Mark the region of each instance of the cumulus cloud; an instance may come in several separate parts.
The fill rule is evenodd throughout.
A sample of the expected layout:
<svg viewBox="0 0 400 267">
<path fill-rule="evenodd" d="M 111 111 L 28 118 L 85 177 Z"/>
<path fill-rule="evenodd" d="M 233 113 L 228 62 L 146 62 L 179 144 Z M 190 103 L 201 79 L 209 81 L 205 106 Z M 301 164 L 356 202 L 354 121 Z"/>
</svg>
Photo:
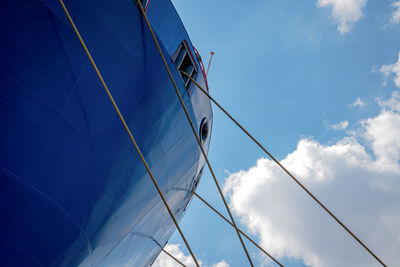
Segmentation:
<svg viewBox="0 0 400 267">
<path fill-rule="evenodd" d="M 185 255 L 181 249 L 179 244 L 167 244 L 164 249 L 169 253 L 175 257 L 185 265 L 185 266 L 190 267 L 194 267 L 196 266 L 191 256 L 189 255 Z M 168 255 L 165 253 L 161 252 L 161 253 L 153 264 L 152 267 L 181 267 L 181 265 L 174 260 Z M 210 266 L 213 267 L 227 267 L 231 266 L 225 261 L 223 260 L 219 262 L 212 265 Z M 197 259 L 200 265 L 201 266 L 206 267 L 203 263 L 203 262 Z"/>
<path fill-rule="evenodd" d="M 395 10 L 392 14 L 391 18 L 391 22 L 394 24 L 399 24 L 400 22 L 400 1 L 395 1 L 397 2 L 393 2 L 392 5 L 395 9 Z"/>
<path fill-rule="evenodd" d="M 397 62 L 396 62 L 392 64 L 382 65 L 380 69 L 384 76 L 384 86 L 388 85 L 387 84 L 387 80 L 393 77 L 393 81 L 396 87 L 400 88 L 400 51 L 399 53 Z"/>
<path fill-rule="evenodd" d="M 342 34 L 349 32 L 355 22 L 356 22 L 363 16 L 362 9 L 366 5 L 366 0 L 318 0 L 317 5 L 319 7 L 332 7 L 332 12 L 331 16 L 338 24 L 338 31 Z"/>
<path fill-rule="evenodd" d="M 360 98 L 359 96 L 356 101 L 349 105 L 351 107 L 362 107 L 366 105 L 365 102 L 363 102 Z"/>
<path fill-rule="evenodd" d="M 335 130 L 344 130 L 349 126 L 349 122 L 346 120 L 341 122 L 340 122 L 336 124 L 328 125 L 327 126 L 332 129 Z"/>
<path fill-rule="evenodd" d="M 398 104 L 400 101 L 400 92 L 398 91 L 394 91 L 392 92 L 392 96 L 390 99 L 386 100 L 384 100 L 380 98 L 377 99 L 377 103 L 379 104 L 382 109 L 386 110 L 390 110 L 398 112 L 400 112 L 400 108 Z"/>
<path fill-rule="evenodd" d="M 175 257 L 185 265 L 189 267 L 194 267 L 195 265 L 191 256 L 189 255 L 185 255 L 181 249 L 179 244 L 167 244 L 164 249 Z M 152 267 L 172 267 L 181 266 L 168 255 L 162 251 L 156 260 L 153 264 Z M 203 264 L 200 261 L 199 264 Z"/>
<path fill-rule="evenodd" d="M 214 265 L 213 267 L 229 267 L 230 265 L 226 262 L 223 260 L 219 262 Z"/>
<path fill-rule="evenodd" d="M 400 262 L 399 256 L 400 244 L 400 94 L 395 92 L 389 100 L 379 102 L 381 110 L 378 115 L 360 122 L 357 136 L 346 137 L 332 145 L 325 145 L 311 138 L 300 140 L 295 150 L 280 161 L 291 171 L 375 252 L 389 266 L 398 266 Z M 234 212 L 253 234 L 258 236 L 263 246 L 273 255 L 279 257 L 290 257 L 303 260 L 305 264 L 316 267 L 323 266 L 378 266 L 376 261 L 366 252 L 269 159 L 261 158 L 254 167 L 232 174 L 227 178 L 224 190 L 230 197 L 230 203 Z"/>
<path fill-rule="evenodd" d="M 365 129 L 364 136 L 373 150 L 374 154 L 376 157 L 376 162 L 381 169 L 389 170 L 400 171 L 400 115 L 400 94 L 396 90 L 388 101 L 378 100 L 378 102 L 382 109 L 382 111 L 380 115 L 374 118 L 370 118 L 362 121 L 362 124 Z"/>
</svg>

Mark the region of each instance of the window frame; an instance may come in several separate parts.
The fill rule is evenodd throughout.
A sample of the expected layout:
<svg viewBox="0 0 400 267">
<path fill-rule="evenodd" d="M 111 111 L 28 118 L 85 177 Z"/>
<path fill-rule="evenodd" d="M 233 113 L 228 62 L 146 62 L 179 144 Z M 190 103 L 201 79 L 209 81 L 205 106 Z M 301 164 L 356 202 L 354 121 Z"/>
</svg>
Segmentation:
<svg viewBox="0 0 400 267">
<path fill-rule="evenodd" d="M 194 80 L 196 80 L 198 74 L 198 70 L 197 63 L 194 59 L 193 55 L 186 40 L 184 39 L 179 45 L 173 54 L 171 58 L 181 77 L 184 84 L 185 89 L 187 90 L 189 95 L 191 94 L 194 83 L 188 78 L 182 74 L 180 72 L 182 64 L 187 56 L 191 63 L 192 64 L 193 68 L 190 73 L 188 73 L 190 77 Z M 182 50 L 185 50 L 184 54 L 180 60 L 181 61 L 177 63 L 178 58 L 181 53 Z"/>
</svg>

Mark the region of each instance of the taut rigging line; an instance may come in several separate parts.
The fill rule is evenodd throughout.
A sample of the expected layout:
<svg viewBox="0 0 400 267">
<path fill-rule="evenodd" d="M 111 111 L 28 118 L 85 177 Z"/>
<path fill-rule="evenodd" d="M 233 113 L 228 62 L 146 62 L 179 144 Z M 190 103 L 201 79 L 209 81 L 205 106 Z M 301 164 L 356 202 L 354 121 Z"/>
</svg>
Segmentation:
<svg viewBox="0 0 400 267">
<path fill-rule="evenodd" d="M 163 248 L 161 248 L 163 252 L 171 258 L 176 262 L 182 266 L 186 267 L 186 265 L 184 264 L 174 256 L 167 251 Z"/>
<path fill-rule="evenodd" d="M 229 207 L 220 187 L 218 180 L 217 180 L 206 153 L 202 145 L 199 137 L 187 110 L 177 86 L 172 75 L 157 39 L 144 10 L 142 4 L 140 0 L 136 2 L 151 34 L 154 42 L 157 48 L 166 70 L 172 83 L 180 103 L 183 109 L 197 142 L 206 162 L 208 166 L 219 193 L 222 200 L 228 213 L 232 223 L 235 229 L 244 251 L 246 255 L 250 265 L 253 267 L 254 265 L 252 262 L 250 255 L 247 250 L 246 246 L 242 239 L 241 235 L 237 227 L 234 219 L 232 215 Z"/>
<path fill-rule="evenodd" d="M 296 183 L 316 202 L 345 230 L 366 250 L 383 266 L 387 267 L 386 266 L 383 261 L 364 244 L 353 232 L 332 213 L 325 205 L 304 186 L 293 174 L 289 171 L 258 141 L 238 122 L 212 97 L 210 96 L 208 92 L 204 89 L 191 77 L 187 73 L 179 71 L 184 75 L 190 79 L 212 102 L 232 120 L 244 133 L 276 163 L 292 180 Z"/>
<path fill-rule="evenodd" d="M 254 241 L 245 233 L 242 230 L 238 229 L 241 234 L 245 237 L 259 249 L 266 255 L 271 259 L 277 264 L 282 267 L 283 267 L 283 265 L 271 255 L 266 251 L 258 244 Z M 193 194 L 206 205 L 213 211 L 223 219 L 229 224 L 233 227 L 234 227 L 232 223 L 224 216 L 218 211 L 210 204 L 200 196 L 194 191 L 193 190 Z"/>
</svg>

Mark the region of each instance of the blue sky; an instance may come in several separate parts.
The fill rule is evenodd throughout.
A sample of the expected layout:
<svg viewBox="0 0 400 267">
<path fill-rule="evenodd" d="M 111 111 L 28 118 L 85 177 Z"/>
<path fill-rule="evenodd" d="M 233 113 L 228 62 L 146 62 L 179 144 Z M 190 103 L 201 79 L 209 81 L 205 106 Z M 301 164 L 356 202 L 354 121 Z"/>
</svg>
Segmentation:
<svg viewBox="0 0 400 267">
<path fill-rule="evenodd" d="M 364 200 L 378 203 L 374 209 L 364 211 L 366 215 L 387 214 L 383 210 L 386 201 L 400 200 L 398 192 L 380 191 L 370 185 L 379 183 L 381 189 L 388 184 L 394 188 L 399 177 L 399 136 L 386 134 L 400 127 L 398 117 L 400 109 L 396 93 L 400 86 L 396 81 L 396 74 L 400 75 L 400 63 L 396 64 L 400 50 L 400 10 L 400 1 L 382 0 L 317 0 L 301 1 L 279 0 L 229 1 L 205 1 L 172 0 L 195 46 L 207 64 L 210 50 L 215 52 L 208 79 L 211 94 L 256 136 L 278 158 L 294 168 L 301 169 L 297 173 L 301 179 L 310 177 L 309 184 L 328 205 L 350 222 L 359 233 L 363 233 L 369 218 L 353 216 L 350 207 L 358 207 L 356 203 L 366 195 L 375 196 Z M 335 250 L 337 240 L 331 242 L 326 251 L 316 249 L 317 237 L 303 238 L 276 224 L 283 218 L 272 219 L 273 209 L 266 213 L 249 208 L 251 195 L 243 195 L 242 188 L 249 188 L 248 192 L 259 194 L 250 182 L 246 185 L 243 179 L 251 179 L 249 168 L 274 172 L 268 161 L 257 165 L 257 160 L 265 156 L 214 106 L 214 122 L 209 158 L 220 182 L 224 184 L 229 180 L 227 187 L 235 213 L 242 229 L 252 233 L 254 238 L 270 245 L 285 266 L 322 266 L 331 259 L 329 252 Z M 198 258 L 204 262 L 204 266 L 210 266 L 223 260 L 231 266 L 247 266 L 247 261 L 234 231 L 195 198 L 180 224 Z M 197 192 L 226 214 L 208 170 L 203 176 Z M 355 256 L 348 260 L 354 266 L 379 266 L 344 234 L 339 234 Z M 292 190 L 289 185 L 265 184 L 271 188 L 282 189 L 283 200 L 259 197 L 257 203 L 276 201 L 275 205 L 283 214 L 295 208 L 295 203 L 284 202 L 291 197 L 283 198 Z M 321 176 L 325 186 L 320 186 L 315 179 L 318 173 L 302 169 L 307 162 L 321 163 L 322 172 L 332 167 L 333 171 Z M 333 159 L 344 156 L 343 173 L 335 172 Z M 302 217 L 287 216 L 289 221 L 302 225 L 298 230 L 308 233 L 307 225 L 302 224 Z M 368 186 L 355 186 L 359 173 L 369 176 Z M 257 249 L 247 244 L 258 267 L 263 261 Z M 316 214 L 324 212 L 311 204 L 305 204 L 304 213 Z M 275 234 L 286 238 L 291 245 L 287 245 L 282 241 L 273 242 L 267 237 Z M 326 229 L 328 238 L 324 242 L 330 243 L 329 236 L 335 235 L 337 226 L 333 223 Z M 382 244 L 366 234 L 363 238 L 369 241 L 375 249 Z M 331 191 L 348 201 L 342 205 L 333 199 Z M 176 233 L 170 240 L 170 244 L 182 244 L 180 238 Z M 386 226 L 394 224 L 396 216 L 389 213 Z M 354 189 L 342 190 L 350 178 Z M 252 226 L 248 216 L 253 216 L 258 223 Z M 311 156 L 303 151 L 314 151 L 320 158 Z M 399 206 L 393 206 L 394 214 L 400 214 Z M 273 224 L 267 229 L 262 226 L 263 221 Z M 300 197 L 307 201 L 307 196 L 298 189 Z M 400 247 L 398 242 L 391 244 L 399 251 Z M 380 221 L 371 221 L 371 225 L 379 226 Z M 383 253 L 391 264 L 391 255 Z M 387 226 L 387 232 L 393 234 L 391 227 Z M 351 105 L 359 98 L 358 105 Z M 377 167 L 373 171 L 367 165 Z M 353 165 L 354 157 L 359 164 Z M 378 181 L 378 177 L 389 177 Z M 344 149 L 349 153 L 340 154 Z"/>
</svg>

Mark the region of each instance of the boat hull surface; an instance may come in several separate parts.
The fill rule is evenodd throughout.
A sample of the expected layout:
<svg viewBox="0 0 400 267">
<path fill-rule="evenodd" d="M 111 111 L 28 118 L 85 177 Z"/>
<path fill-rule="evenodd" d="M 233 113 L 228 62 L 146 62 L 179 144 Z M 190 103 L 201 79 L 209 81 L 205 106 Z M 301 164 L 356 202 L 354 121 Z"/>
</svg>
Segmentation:
<svg viewBox="0 0 400 267">
<path fill-rule="evenodd" d="M 0 33 L 2 37 L 0 53 L 0 242 L 1 264 L 5 266 L 111 266 L 148 266 L 153 262 L 172 234 L 175 228 L 140 159 L 87 58 L 58 1 L 14 0 L 0 3 Z M 64 1 L 68 8 L 139 146 L 175 215 L 180 218 L 190 200 L 203 161 L 195 139 L 150 34 L 138 9 L 132 1 Z M 211 109 L 208 103 L 201 105 L 209 108 L 193 108 L 194 101 L 188 94 L 172 61 L 167 60 L 192 119 L 198 127 L 200 117 L 207 117 L 211 121 Z M 160 40 L 164 54 L 169 60 L 171 47 L 164 46 L 165 40 Z M 170 6 L 170 1 L 158 1 Z M 177 31 L 186 34 L 183 28 Z"/>
</svg>

